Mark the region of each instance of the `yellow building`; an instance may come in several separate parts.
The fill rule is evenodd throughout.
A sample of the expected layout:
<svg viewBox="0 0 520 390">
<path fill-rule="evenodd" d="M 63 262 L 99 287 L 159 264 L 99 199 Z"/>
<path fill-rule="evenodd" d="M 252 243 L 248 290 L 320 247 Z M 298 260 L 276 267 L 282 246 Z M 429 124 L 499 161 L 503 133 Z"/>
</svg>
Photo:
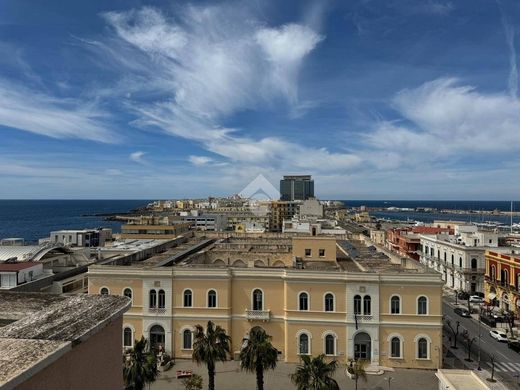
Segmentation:
<svg viewBox="0 0 520 390">
<path fill-rule="evenodd" d="M 143 335 L 154 345 L 161 344 L 177 358 L 191 358 L 194 326 L 211 320 L 225 328 L 232 339 L 232 351 L 237 355 L 251 327 L 259 324 L 271 335 L 273 344 L 280 352 L 280 361 L 298 362 L 302 354 L 324 354 L 345 364 L 349 358 L 367 359 L 374 365 L 396 367 L 437 369 L 441 359 L 442 337 L 441 280 L 437 273 L 404 270 L 379 259 L 336 259 L 337 244 L 334 237 L 308 237 L 274 239 L 232 237 L 214 242 L 193 254 L 177 259 L 176 265 L 155 267 L 151 258 L 145 264 L 135 263 L 129 266 L 96 265 L 89 268 L 89 293 L 124 295 L 132 297 L 132 308 L 124 315 L 123 334 L 124 345 L 131 347 L 133 340 Z"/>
</svg>

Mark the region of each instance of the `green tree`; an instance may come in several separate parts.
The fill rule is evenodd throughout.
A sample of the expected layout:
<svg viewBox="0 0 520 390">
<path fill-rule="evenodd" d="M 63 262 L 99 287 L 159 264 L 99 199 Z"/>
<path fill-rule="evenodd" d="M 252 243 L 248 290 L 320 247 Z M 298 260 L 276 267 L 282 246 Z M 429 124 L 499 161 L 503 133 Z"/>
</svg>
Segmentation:
<svg viewBox="0 0 520 390">
<path fill-rule="evenodd" d="M 149 352 L 147 347 L 148 343 L 146 339 L 142 336 L 141 340 L 135 342 L 134 348 L 130 350 L 129 357 L 124 356 L 123 361 L 123 375 L 125 383 L 125 389 L 130 390 L 142 390 L 146 384 L 155 381 L 158 374 L 157 367 L 157 361 L 155 355 L 151 352 Z"/>
<path fill-rule="evenodd" d="M 241 369 L 251 372 L 256 372 L 257 390 L 264 390 L 264 370 L 273 369 L 276 367 L 278 356 L 278 352 L 271 342 L 271 336 L 268 335 L 263 328 L 256 326 L 250 330 L 249 338 L 240 353 Z"/>
<path fill-rule="evenodd" d="M 208 390 L 214 390 L 215 386 L 214 382 L 215 374 L 215 366 L 218 361 L 226 361 L 230 351 L 230 346 L 231 338 L 226 333 L 224 329 L 219 326 L 216 326 L 212 321 L 208 321 L 206 332 L 201 325 L 196 325 L 194 335 L 193 355 L 192 356 L 193 360 L 199 364 L 206 363 L 208 374 Z"/>
<path fill-rule="evenodd" d="M 357 359 L 355 360 L 351 360 L 347 369 L 354 377 L 355 383 L 355 389 L 357 390 L 358 388 L 358 383 L 359 379 L 363 379 L 363 381 L 367 382 L 367 375 L 365 370 L 368 364 L 368 360 Z"/>
<path fill-rule="evenodd" d="M 335 360 L 327 363 L 325 360 L 325 355 L 322 354 L 314 358 L 306 355 L 301 356 L 303 364 L 297 366 L 295 373 L 291 374 L 291 380 L 296 386 L 298 390 L 339 390 L 339 385 L 332 377 L 337 368 L 338 364 Z"/>
</svg>

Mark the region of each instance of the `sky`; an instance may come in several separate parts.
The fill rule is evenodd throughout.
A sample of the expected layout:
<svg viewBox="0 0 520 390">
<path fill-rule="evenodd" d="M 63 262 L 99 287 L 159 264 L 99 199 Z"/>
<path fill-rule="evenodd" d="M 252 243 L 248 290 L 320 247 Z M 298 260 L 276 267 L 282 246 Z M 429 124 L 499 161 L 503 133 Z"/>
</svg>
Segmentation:
<svg viewBox="0 0 520 390">
<path fill-rule="evenodd" d="M 276 186 L 283 174 L 313 174 L 317 196 L 324 199 L 429 199 L 507 200 L 520 198 L 520 101 L 518 95 L 517 49 L 520 39 L 520 3 L 513 0 L 458 0 L 226 1 L 184 1 L 92 0 L 82 2 L 62 0 L 3 0 L 0 4 L 0 198 L 145 199 L 222 196 L 238 193 L 261 173 Z"/>
</svg>

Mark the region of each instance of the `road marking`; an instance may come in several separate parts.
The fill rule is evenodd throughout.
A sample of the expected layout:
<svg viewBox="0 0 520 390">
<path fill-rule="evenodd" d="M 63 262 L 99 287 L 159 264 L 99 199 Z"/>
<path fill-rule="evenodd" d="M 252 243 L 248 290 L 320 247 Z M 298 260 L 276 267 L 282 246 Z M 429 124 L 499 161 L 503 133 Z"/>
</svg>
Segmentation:
<svg viewBox="0 0 520 390">
<path fill-rule="evenodd" d="M 519 373 L 520 371 L 520 363 L 500 362 L 495 362 L 495 371 L 498 372 L 506 372 Z M 492 365 L 491 362 L 486 362 L 486 363 L 491 369 Z"/>
</svg>

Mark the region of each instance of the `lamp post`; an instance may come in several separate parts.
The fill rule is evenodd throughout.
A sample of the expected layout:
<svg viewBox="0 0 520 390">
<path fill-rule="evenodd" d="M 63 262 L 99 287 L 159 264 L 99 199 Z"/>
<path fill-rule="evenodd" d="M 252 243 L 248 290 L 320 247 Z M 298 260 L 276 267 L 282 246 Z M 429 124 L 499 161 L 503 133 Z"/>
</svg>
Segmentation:
<svg viewBox="0 0 520 390">
<path fill-rule="evenodd" d="M 481 371 L 481 319 L 480 317 L 482 309 L 481 304 L 479 304 L 478 321 L 478 365 L 477 370 L 480 371 Z"/>
</svg>

